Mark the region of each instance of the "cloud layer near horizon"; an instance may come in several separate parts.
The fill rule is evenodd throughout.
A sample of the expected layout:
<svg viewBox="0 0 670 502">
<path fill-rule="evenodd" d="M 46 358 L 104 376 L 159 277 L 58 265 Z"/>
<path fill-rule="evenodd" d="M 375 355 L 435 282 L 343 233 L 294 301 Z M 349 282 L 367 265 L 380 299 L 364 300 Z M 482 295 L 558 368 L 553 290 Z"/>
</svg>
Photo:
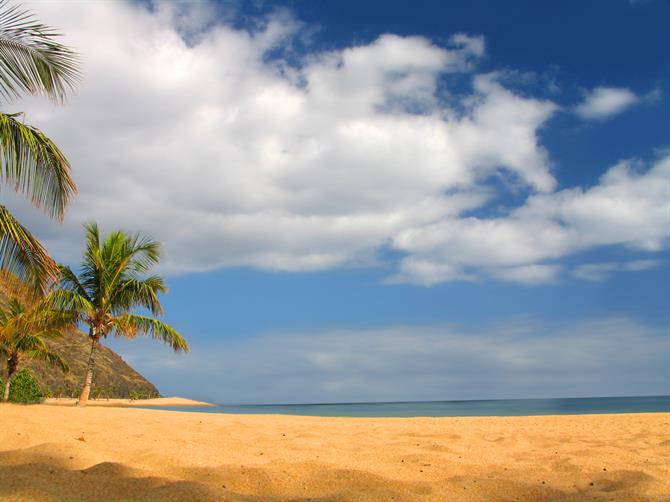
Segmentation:
<svg viewBox="0 0 670 502">
<path fill-rule="evenodd" d="M 477 62 L 485 53 L 485 40 L 477 34 L 457 34 L 443 48 L 424 38 L 384 35 L 369 43 L 326 52 L 298 54 L 293 45 L 304 34 L 301 24 L 284 11 L 260 21 L 252 32 L 212 23 L 208 4 L 185 7 L 157 3 L 151 11 L 140 5 L 118 2 L 58 4 L 39 3 L 32 6 L 41 19 L 58 27 L 84 55 L 86 80 L 68 105 L 59 109 L 36 99 L 14 104 L 27 112 L 27 120 L 46 130 L 69 155 L 81 193 L 62 227 L 52 225 L 22 204 L 18 212 L 61 259 L 72 260 L 78 256 L 82 220 L 97 219 L 105 229 L 120 228 L 148 232 L 165 244 L 167 272 L 201 271 L 240 265 L 285 270 L 315 270 L 347 265 L 376 263 L 380 249 L 394 249 L 404 255 L 391 281 L 425 284 L 486 277 L 530 283 L 551 281 L 562 271 L 561 257 L 600 246 L 620 244 L 653 253 L 666 245 L 668 234 L 670 156 L 644 169 L 626 161 L 608 169 L 595 187 L 558 190 L 547 153 L 538 140 L 538 132 L 559 109 L 557 103 L 525 96 L 505 87 L 496 73 L 478 74 Z M 501 178 L 531 194 L 523 203 L 492 216 L 471 216 L 501 195 L 490 182 Z M 467 94 L 452 94 L 448 83 L 453 75 L 465 75 L 471 83 Z M 439 85 L 446 76 L 446 91 Z"/>
<path fill-rule="evenodd" d="M 551 397 L 576 397 L 618 395 L 665 395 L 670 393 L 670 382 L 658 376 L 670 373 L 670 339 L 665 328 L 654 327 L 625 317 L 610 317 L 549 326 L 527 318 L 465 329 L 454 326 L 395 326 L 374 329 L 265 334 L 222 344 L 201 346 L 194 342 L 190 356 L 167 355 L 167 349 L 149 341 L 113 342 L 113 346 L 132 365 L 158 384 L 163 393 L 182 394 L 223 403 L 249 403 L 330 402 Z"/>
</svg>

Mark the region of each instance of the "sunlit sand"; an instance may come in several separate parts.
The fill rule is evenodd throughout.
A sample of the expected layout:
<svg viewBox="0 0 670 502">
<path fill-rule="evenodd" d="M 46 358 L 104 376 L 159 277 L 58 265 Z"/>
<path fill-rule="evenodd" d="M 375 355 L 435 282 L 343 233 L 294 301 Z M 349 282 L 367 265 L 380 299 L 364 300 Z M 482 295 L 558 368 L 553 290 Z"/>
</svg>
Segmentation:
<svg viewBox="0 0 670 502">
<path fill-rule="evenodd" d="M 572 501 L 667 501 L 670 494 L 670 413 L 525 417 L 432 418 L 330 418 L 264 415 L 233 415 L 118 408 L 2 405 L 0 410 L 3 426 L 0 430 L 0 499 L 18 501 L 85 500 L 302 501 L 434 501 L 549 500 Z"/>
<path fill-rule="evenodd" d="M 160 397 L 162 398 L 140 399 L 135 400 L 118 398 L 100 399 L 91 399 L 87 402 L 87 406 L 119 407 L 140 406 L 214 406 L 210 403 L 179 397 Z M 63 406 L 75 406 L 78 400 L 75 398 L 48 398 L 44 400 L 44 404 L 48 405 Z"/>
</svg>

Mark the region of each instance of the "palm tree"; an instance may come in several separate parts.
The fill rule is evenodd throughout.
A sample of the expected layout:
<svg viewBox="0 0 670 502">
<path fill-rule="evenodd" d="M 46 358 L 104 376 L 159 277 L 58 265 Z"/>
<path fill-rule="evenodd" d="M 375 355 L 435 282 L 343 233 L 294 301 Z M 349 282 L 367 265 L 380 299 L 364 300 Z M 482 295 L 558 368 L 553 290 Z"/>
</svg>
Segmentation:
<svg viewBox="0 0 670 502">
<path fill-rule="evenodd" d="M 42 95 L 56 102 L 62 102 L 80 78 L 78 55 L 69 48 L 57 42 L 59 35 L 54 29 L 38 22 L 30 12 L 9 4 L 6 0 L 0 0 L 0 102 L 6 104 L 23 95 Z M 42 131 L 23 123 L 20 113 L 0 113 L 0 183 L 26 195 L 36 207 L 41 208 L 50 216 L 62 221 L 66 207 L 77 191 L 70 174 L 70 165 L 62 152 Z M 5 206 L 0 205 L 0 269 L 12 272 L 44 289 L 49 278 L 56 279 L 58 271 L 57 266 L 37 239 L 11 215 Z"/>
<path fill-rule="evenodd" d="M 12 299 L 4 306 L 0 306 L 0 354 L 6 358 L 7 364 L 7 373 L 3 397 L 3 401 L 8 401 L 9 397 L 11 379 L 18 369 L 22 359 L 26 358 L 42 360 L 51 365 L 58 366 L 66 373 L 69 369 L 67 364 L 60 355 L 50 350 L 46 343 L 46 339 L 62 336 L 67 329 L 71 329 L 74 324 L 72 316 L 67 313 L 52 310 L 39 303 L 27 306 L 16 299 Z"/>
<path fill-rule="evenodd" d="M 86 234 L 86 247 L 78 276 L 68 266 L 60 265 L 61 278 L 60 288 L 49 295 L 49 306 L 65 312 L 76 312 L 82 322 L 88 325 L 91 348 L 79 404 L 85 406 L 89 396 L 93 376 L 95 351 L 100 340 L 111 334 L 131 339 L 139 335 L 146 335 L 164 342 L 176 351 L 188 351 L 188 345 L 182 336 L 171 326 L 153 317 L 131 313 L 134 308 L 146 308 L 153 316 L 162 315 L 162 308 L 157 294 L 168 291 L 161 276 L 152 275 L 144 277 L 160 259 L 160 243 L 139 235 L 129 235 L 121 231 L 112 232 L 101 242 L 98 226 L 94 223 L 85 224 Z"/>
</svg>

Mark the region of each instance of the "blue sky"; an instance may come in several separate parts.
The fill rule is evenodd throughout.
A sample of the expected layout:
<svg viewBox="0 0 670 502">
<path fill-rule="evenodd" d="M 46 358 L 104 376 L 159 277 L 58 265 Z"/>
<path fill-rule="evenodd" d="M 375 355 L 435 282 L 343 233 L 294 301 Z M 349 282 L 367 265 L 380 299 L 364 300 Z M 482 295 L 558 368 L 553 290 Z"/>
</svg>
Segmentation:
<svg viewBox="0 0 670 502">
<path fill-rule="evenodd" d="M 179 393 L 220 402 L 288 402 L 653 394 L 670 393 L 670 271 L 668 247 L 670 232 L 670 44 L 667 33 L 670 11 L 667 1 L 621 1 L 579 2 L 281 2 L 187 3 L 30 4 L 42 19 L 60 28 L 84 57 L 86 79 L 65 108 L 34 99 L 19 103 L 30 121 L 52 135 L 70 156 L 81 193 L 62 227 L 49 222 L 17 199 L 10 202 L 60 260 L 76 264 L 82 238 L 81 222 L 96 218 L 105 229 L 120 228 L 152 234 L 166 245 L 163 272 L 169 280 L 165 319 L 186 334 L 194 349 L 189 356 L 171 355 L 165 347 L 142 341 L 109 343 L 167 394 Z"/>
</svg>

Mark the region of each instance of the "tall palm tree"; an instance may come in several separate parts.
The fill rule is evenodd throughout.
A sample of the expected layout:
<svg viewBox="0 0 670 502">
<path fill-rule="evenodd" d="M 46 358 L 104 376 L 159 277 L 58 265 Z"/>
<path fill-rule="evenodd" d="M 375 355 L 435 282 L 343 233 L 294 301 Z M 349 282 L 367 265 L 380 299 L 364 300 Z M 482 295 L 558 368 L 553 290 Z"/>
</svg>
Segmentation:
<svg viewBox="0 0 670 502">
<path fill-rule="evenodd" d="M 81 77 L 77 53 L 57 41 L 59 34 L 52 28 L 37 21 L 32 13 L 10 4 L 5 0 L 0 0 L 0 102 L 5 105 L 24 95 L 42 95 L 56 102 L 62 102 Z M 77 191 L 70 174 L 70 165 L 62 152 L 42 131 L 23 123 L 21 113 L 0 113 L 0 183 L 26 195 L 36 207 L 43 209 L 48 215 L 62 221 L 66 207 Z M 38 240 L 12 216 L 5 206 L 0 205 L 0 268 L 16 274 L 44 288 L 49 278 L 57 278 L 58 268 Z"/>
<path fill-rule="evenodd" d="M 0 306 L 0 355 L 6 358 L 7 366 L 6 382 L 4 388 L 3 401 L 7 401 L 9 397 L 11 379 L 18 369 L 22 359 L 26 358 L 42 360 L 51 365 L 58 366 L 66 373 L 69 369 L 67 363 L 58 353 L 51 351 L 46 343 L 47 339 L 62 336 L 67 329 L 72 329 L 74 325 L 73 316 L 47 308 L 42 304 L 25 305 L 16 299 L 11 299 L 6 305 Z"/>
<path fill-rule="evenodd" d="M 164 342 L 176 351 L 188 351 L 188 345 L 182 336 L 172 327 L 154 317 L 162 313 L 162 308 L 157 294 L 167 292 L 163 279 L 156 275 L 146 276 L 152 267 L 160 261 L 160 243 L 139 235 L 129 235 L 121 231 L 112 232 L 101 242 L 98 224 L 90 223 L 85 225 L 86 233 L 86 247 L 78 275 L 65 265 L 60 266 L 61 277 L 60 288 L 50 294 L 49 305 L 58 310 L 77 313 L 80 320 L 88 326 L 91 349 L 79 402 L 79 406 L 85 406 L 90 393 L 95 362 L 95 352 L 100 339 L 112 335 L 133 339 L 138 335 L 146 335 Z M 153 317 L 141 315 L 131 312 L 136 308 L 149 310 Z"/>
</svg>

